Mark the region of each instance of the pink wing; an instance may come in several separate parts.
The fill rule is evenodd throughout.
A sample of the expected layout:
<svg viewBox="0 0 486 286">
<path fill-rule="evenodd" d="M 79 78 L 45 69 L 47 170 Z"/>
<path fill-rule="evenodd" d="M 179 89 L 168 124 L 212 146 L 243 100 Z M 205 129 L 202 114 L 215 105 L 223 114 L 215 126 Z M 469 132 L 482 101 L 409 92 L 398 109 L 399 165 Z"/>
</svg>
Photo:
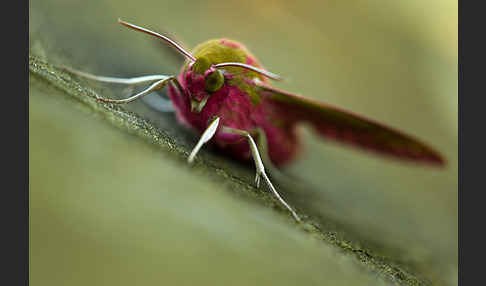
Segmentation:
<svg viewBox="0 0 486 286">
<path fill-rule="evenodd" d="M 291 124 L 301 121 L 307 121 L 315 128 L 317 132 L 323 136 L 336 140 L 336 141 L 377 152 L 384 155 L 389 155 L 399 159 L 409 160 L 443 166 L 446 162 L 439 153 L 430 147 L 418 140 L 384 125 L 354 114 L 310 99 L 268 86 L 261 84 L 261 93 L 265 100 L 269 100 L 272 104 L 280 107 L 285 116 L 284 120 Z"/>
</svg>

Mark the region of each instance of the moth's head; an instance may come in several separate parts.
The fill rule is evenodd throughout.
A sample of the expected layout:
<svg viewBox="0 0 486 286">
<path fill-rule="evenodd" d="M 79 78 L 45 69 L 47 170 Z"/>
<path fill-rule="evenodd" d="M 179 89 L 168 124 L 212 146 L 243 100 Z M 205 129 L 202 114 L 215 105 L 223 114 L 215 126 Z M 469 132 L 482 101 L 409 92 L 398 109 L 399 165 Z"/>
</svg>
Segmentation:
<svg viewBox="0 0 486 286">
<path fill-rule="evenodd" d="M 184 76 L 185 85 L 189 94 L 191 105 L 191 111 L 198 113 L 203 109 L 206 104 L 208 99 L 215 93 L 219 91 L 225 85 L 225 70 L 215 67 L 214 64 L 205 57 L 198 57 L 195 61 L 188 64 L 183 76 Z"/>
<path fill-rule="evenodd" d="M 233 41 L 216 39 L 204 42 L 196 46 L 191 53 L 194 57 L 196 61 L 188 61 L 184 69 L 185 73 L 184 77 L 187 88 L 190 94 L 191 108 L 192 112 L 200 112 L 210 97 L 224 86 L 226 80 L 233 78 L 233 71 L 225 66 L 217 66 L 220 64 L 232 62 L 245 63 L 245 57 L 248 54 L 242 45 Z"/>
<path fill-rule="evenodd" d="M 209 93 L 213 93 L 219 90 L 223 86 L 225 79 L 224 70 L 214 66 L 218 63 L 211 62 L 207 57 L 200 57 L 195 59 L 196 61 L 189 64 L 189 70 L 193 71 L 192 75 L 196 77 L 201 75 L 204 82 L 204 87 L 205 91 Z"/>
<path fill-rule="evenodd" d="M 210 96 L 219 91 L 224 85 L 226 81 L 234 78 L 243 77 L 247 79 L 258 79 L 265 82 L 267 77 L 274 79 L 281 79 L 276 75 L 261 69 L 259 64 L 255 57 L 241 44 L 235 41 L 224 39 L 216 39 L 207 41 L 195 47 L 192 53 L 195 59 L 194 61 L 189 61 L 184 69 L 186 72 L 185 78 L 188 89 L 191 94 L 191 108 L 193 112 L 199 112 L 205 105 Z"/>
</svg>

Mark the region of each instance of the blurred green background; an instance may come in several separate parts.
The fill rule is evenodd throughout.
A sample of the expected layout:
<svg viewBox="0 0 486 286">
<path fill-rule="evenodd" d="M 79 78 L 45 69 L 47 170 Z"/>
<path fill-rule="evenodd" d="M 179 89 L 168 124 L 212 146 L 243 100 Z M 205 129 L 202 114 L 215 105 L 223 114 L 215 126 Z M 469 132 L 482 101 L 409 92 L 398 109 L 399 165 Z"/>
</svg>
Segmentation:
<svg viewBox="0 0 486 286">
<path fill-rule="evenodd" d="M 304 144 L 302 156 L 283 170 L 290 177 L 298 179 L 300 187 L 291 187 L 281 182 L 280 189 L 285 198 L 324 232 L 335 233 L 339 239 L 383 258 L 421 282 L 437 285 L 457 285 L 458 234 L 457 49 L 457 1 L 250 1 L 45 1 L 30 1 L 29 22 L 30 54 L 54 65 L 65 65 L 98 74 L 124 77 L 151 74 L 177 74 L 183 61 L 161 44 L 140 33 L 126 29 L 117 23 L 118 18 L 158 31 L 167 31 L 191 47 L 210 38 L 227 37 L 243 42 L 259 59 L 267 69 L 287 78 L 276 86 L 362 114 L 421 138 L 444 154 L 448 162 L 445 168 L 439 169 L 391 160 L 318 139 L 305 125 L 301 130 Z M 30 266 L 30 282 L 34 285 L 131 285 L 152 284 L 175 285 L 219 285 L 284 284 L 375 285 L 379 283 L 412 283 L 367 268 L 351 255 L 302 231 L 286 213 L 273 211 L 271 200 L 261 202 L 258 192 L 250 188 L 254 168 L 234 163 L 210 147 L 204 149 L 200 157 L 235 176 L 241 183 L 226 183 L 225 177 L 214 175 L 203 166 L 190 167 L 169 149 L 156 147 L 107 123 L 101 115 L 31 72 L 29 100 Z M 160 115 L 139 102 L 125 107 L 151 122 L 169 135 L 182 150 L 189 150 L 197 138 L 178 124 L 172 115 Z M 122 89 L 79 80 L 82 86 L 92 88 L 104 96 L 117 96 Z"/>
</svg>

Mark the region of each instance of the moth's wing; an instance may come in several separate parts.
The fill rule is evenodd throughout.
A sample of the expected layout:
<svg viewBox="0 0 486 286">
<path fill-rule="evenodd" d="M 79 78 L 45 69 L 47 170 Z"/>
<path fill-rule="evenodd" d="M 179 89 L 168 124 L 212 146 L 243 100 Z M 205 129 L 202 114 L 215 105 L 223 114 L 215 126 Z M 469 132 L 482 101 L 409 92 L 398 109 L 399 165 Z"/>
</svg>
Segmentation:
<svg viewBox="0 0 486 286">
<path fill-rule="evenodd" d="M 373 151 L 385 155 L 389 155 L 396 158 L 439 165 L 444 165 L 445 161 L 439 153 L 420 141 L 410 136 L 379 123 L 373 121 L 344 110 L 300 96 L 259 83 L 260 93 L 263 98 L 264 102 L 271 104 L 279 109 L 284 118 L 280 118 L 290 124 L 302 121 L 309 122 L 320 135 L 337 141 Z"/>
</svg>

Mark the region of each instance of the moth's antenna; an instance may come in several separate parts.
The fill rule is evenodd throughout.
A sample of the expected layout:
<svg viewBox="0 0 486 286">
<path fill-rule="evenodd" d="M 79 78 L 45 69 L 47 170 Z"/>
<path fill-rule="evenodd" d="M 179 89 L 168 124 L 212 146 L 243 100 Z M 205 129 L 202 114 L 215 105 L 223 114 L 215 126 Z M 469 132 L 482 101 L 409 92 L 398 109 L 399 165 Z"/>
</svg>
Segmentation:
<svg viewBox="0 0 486 286">
<path fill-rule="evenodd" d="M 275 74 L 265 70 L 257 68 L 253 66 L 247 64 L 236 62 L 225 62 L 227 63 L 222 63 L 216 64 L 213 66 L 217 68 L 219 67 L 230 66 L 234 66 L 241 67 L 246 69 L 251 70 L 269 78 L 276 80 L 281 80 L 283 79 L 279 76 Z"/>
<path fill-rule="evenodd" d="M 121 24 L 129 28 L 146 33 L 150 35 L 154 36 L 167 42 L 188 58 L 193 62 L 197 61 L 196 60 L 190 53 L 181 46 L 174 41 L 167 37 L 157 33 L 141 27 L 135 25 L 124 21 L 119 18 L 118 21 Z"/>
</svg>

